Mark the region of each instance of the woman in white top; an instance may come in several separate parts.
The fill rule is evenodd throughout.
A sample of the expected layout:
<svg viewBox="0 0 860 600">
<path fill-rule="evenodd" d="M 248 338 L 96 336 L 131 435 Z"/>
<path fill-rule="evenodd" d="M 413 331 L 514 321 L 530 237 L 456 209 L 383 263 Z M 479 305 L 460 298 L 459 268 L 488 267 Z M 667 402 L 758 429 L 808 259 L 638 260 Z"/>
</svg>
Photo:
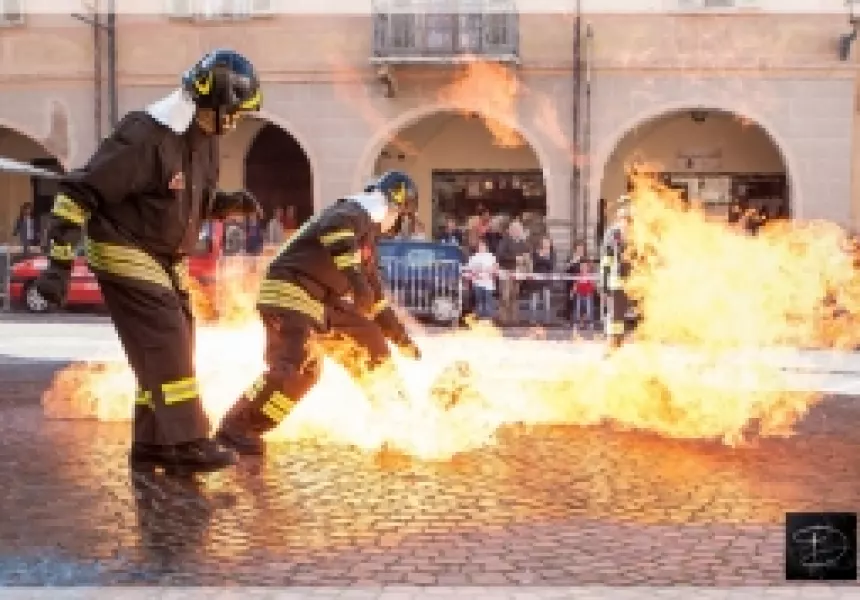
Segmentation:
<svg viewBox="0 0 860 600">
<path fill-rule="evenodd" d="M 467 267 L 472 276 L 472 285 L 475 296 L 476 306 L 476 311 L 478 318 L 492 318 L 493 310 L 493 296 L 495 289 L 495 280 L 498 270 L 498 264 L 495 257 L 488 249 L 487 242 L 482 238 L 478 243 L 477 251 L 469 260 Z"/>
</svg>

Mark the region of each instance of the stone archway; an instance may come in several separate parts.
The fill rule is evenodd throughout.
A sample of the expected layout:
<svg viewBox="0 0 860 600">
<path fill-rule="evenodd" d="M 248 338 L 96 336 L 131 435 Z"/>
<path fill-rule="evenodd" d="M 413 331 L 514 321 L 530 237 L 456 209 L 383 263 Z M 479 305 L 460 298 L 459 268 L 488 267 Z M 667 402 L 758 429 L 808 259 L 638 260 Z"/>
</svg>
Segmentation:
<svg viewBox="0 0 860 600">
<path fill-rule="evenodd" d="M 224 189 L 248 188 L 255 193 L 269 216 L 276 206 L 294 205 L 297 219 L 305 219 L 313 213 L 319 197 L 319 182 L 313 158 L 306 145 L 279 120 L 269 115 L 261 115 L 241 121 L 237 129 L 222 139 L 220 147 L 221 174 L 219 184 Z"/>
<path fill-rule="evenodd" d="M 359 162 L 354 178 L 353 189 L 360 189 L 376 171 L 390 169 L 401 169 L 407 171 L 416 179 L 422 198 L 418 217 L 425 222 L 432 222 L 436 216 L 431 201 L 434 177 L 462 174 L 468 171 L 491 173 L 493 178 L 506 172 L 523 174 L 527 179 L 537 176 L 543 191 L 542 211 L 546 212 L 556 192 L 548 172 L 548 156 L 530 133 L 508 116 L 491 114 L 479 110 L 469 111 L 462 107 L 443 104 L 433 104 L 405 112 L 382 127 L 368 144 Z M 499 131 L 510 132 L 521 139 L 514 144 L 501 143 Z"/>
<path fill-rule="evenodd" d="M 314 177 L 309 157 L 301 146 L 289 132 L 271 123 L 266 123 L 256 134 L 251 142 L 244 159 L 244 172 L 245 186 L 256 195 L 269 216 L 274 209 L 293 207 L 297 222 L 301 223 L 310 217 L 314 211 L 313 182 Z"/>
<path fill-rule="evenodd" d="M 746 107 L 713 106 L 706 102 L 697 102 L 691 101 L 662 105 L 658 109 L 652 108 L 628 119 L 603 138 L 604 142 L 595 154 L 589 180 L 589 198 L 593 207 L 597 210 L 603 193 L 607 192 L 605 184 L 606 175 L 619 149 L 631 135 L 635 136 L 637 131 L 656 131 L 664 120 L 683 115 L 692 115 L 696 113 L 723 115 L 729 117 L 737 122 L 739 127 L 756 133 L 760 140 L 766 140 L 774 156 L 778 156 L 785 176 L 787 199 L 792 217 L 803 218 L 805 212 L 798 164 L 790 149 L 770 122 L 760 115 L 754 114 Z M 596 211 L 592 216 L 592 222 L 599 223 L 602 217 Z M 693 140 L 685 139 L 684 143 L 693 144 Z"/>
</svg>

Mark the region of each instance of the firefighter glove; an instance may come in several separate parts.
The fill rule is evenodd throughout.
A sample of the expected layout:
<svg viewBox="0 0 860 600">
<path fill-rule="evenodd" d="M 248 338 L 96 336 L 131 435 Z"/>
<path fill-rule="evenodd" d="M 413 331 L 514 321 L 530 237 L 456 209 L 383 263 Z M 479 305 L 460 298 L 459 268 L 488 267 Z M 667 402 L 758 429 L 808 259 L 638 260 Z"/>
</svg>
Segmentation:
<svg viewBox="0 0 860 600">
<path fill-rule="evenodd" d="M 402 354 L 418 360 L 421 356 L 420 350 L 410 337 L 406 328 L 397 316 L 394 310 L 389 305 L 375 317 L 375 321 L 382 329 L 386 338 L 392 341 L 399 349 Z"/>
<path fill-rule="evenodd" d="M 65 264 L 54 261 L 52 261 L 47 269 L 40 274 L 34 283 L 36 291 L 53 307 L 62 307 L 65 303 L 69 284 L 71 277 L 71 264 Z"/>
<path fill-rule="evenodd" d="M 410 358 L 417 360 L 421 359 L 422 355 L 420 348 L 417 345 L 410 337 L 407 336 L 403 339 L 398 341 L 396 344 L 401 354 Z"/>
<path fill-rule="evenodd" d="M 356 309 L 363 315 L 369 315 L 372 309 L 374 301 L 373 293 L 364 275 L 356 270 L 348 270 L 348 276 L 352 288 L 353 302 Z"/>
</svg>

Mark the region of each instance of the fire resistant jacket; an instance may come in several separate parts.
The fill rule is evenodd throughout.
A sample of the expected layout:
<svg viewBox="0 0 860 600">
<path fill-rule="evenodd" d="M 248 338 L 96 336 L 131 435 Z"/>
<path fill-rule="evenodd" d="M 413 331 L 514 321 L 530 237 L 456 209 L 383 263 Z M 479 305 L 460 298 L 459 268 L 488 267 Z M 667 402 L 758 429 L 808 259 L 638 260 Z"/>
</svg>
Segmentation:
<svg viewBox="0 0 860 600">
<path fill-rule="evenodd" d="M 366 257 L 370 257 L 376 240 L 376 226 L 367 212 L 357 203 L 347 200 L 341 200 L 314 216 L 299 228 L 281 248 L 269 267 L 267 278 L 277 280 L 290 280 L 294 274 L 301 274 L 303 278 L 312 280 L 319 289 L 311 291 L 315 299 L 324 302 L 334 298 L 341 298 L 353 292 L 355 287 L 369 288 L 375 293 L 381 288 L 376 267 L 365 268 Z"/>
<path fill-rule="evenodd" d="M 66 264 L 74 258 L 74 251 L 86 226 L 86 252 L 91 269 L 100 275 L 141 281 L 171 287 L 165 272 L 192 252 L 198 240 L 202 220 L 221 217 L 224 211 L 233 209 L 231 196 L 215 190 L 219 175 L 217 138 L 203 134 L 194 124 L 183 133 L 176 133 L 143 111 L 134 111 L 125 116 L 110 137 L 103 142 L 88 163 L 62 180 L 49 221 L 50 257 L 53 261 Z"/>
</svg>

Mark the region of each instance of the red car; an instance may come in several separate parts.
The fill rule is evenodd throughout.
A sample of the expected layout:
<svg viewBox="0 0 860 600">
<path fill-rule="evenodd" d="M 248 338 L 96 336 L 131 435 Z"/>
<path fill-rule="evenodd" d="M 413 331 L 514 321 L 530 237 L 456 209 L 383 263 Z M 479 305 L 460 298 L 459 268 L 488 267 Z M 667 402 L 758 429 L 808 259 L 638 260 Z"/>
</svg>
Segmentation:
<svg viewBox="0 0 860 600">
<path fill-rule="evenodd" d="M 50 306 L 38 292 L 33 284 L 38 276 L 48 265 L 48 259 L 42 255 L 21 260 L 12 266 L 10 276 L 10 298 L 13 306 L 23 307 L 31 312 L 40 313 L 48 311 Z M 189 272 L 206 294 L 213 289 L 216 281 L 218 258 L 220 251 L 220 227 L 215 226 L 216 235 L 212 237 L 202 234 L 196 251 L 189 259 Z M 98 308 L 103 306 L 103 299 L 97 282 L 93 274 L 89 269 L 85 257 L 79 255 L 74 263 L 66 304 L 70 307 L 85 307 Z"/>
</svg>

